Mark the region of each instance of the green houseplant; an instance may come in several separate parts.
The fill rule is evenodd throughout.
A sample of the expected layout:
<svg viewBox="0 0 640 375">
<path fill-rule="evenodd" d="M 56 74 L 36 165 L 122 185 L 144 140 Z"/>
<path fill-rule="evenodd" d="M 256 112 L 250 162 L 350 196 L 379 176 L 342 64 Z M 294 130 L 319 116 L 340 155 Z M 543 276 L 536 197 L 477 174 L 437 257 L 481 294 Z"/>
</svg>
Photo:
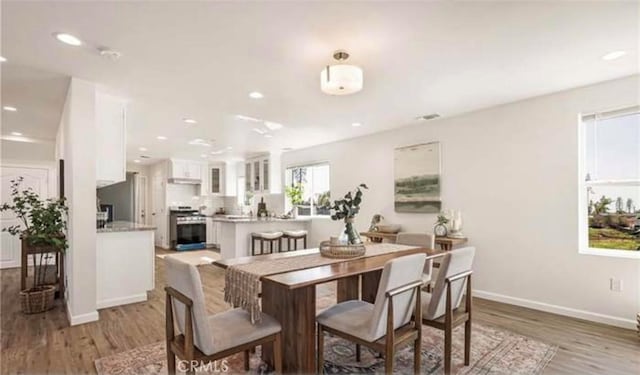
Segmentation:
<svg viewBox="0 0 640 375">
<path fill-rule="evenodd" d="M 297 183 L 290 186 L 286 186 L 285 193 L 289 199 L 292 205 L 292 216 L 297 218 L 297 206 L 303 203 L 303 199 L 304 189 L 303 185 L 301 183 Z"/>
<path fill-rule="evenodd" d="M 343 199 L 335 200 L 331 208 L 333 212 L 331 216 L 333 221 L 344 220 L 345 225 L 345 229 L 341 236 L 341 242 L 345 240 L 348 244 L 352 245 L 361 244 L 362 242 L 359 234 L 353 226 L 355 217 L 359 212 L 362 201 L 363 194 L 361 189 L 368 189 L 366 184 L 362 183 L 355 188 L 355 190 L 347 192 Z"/>
<path fill-rule="evenodd" d="M 63 253 L 69 247 L 65 235 L 68 209 L 63 199 L 42 199 L 31 188 L 19 189 L 24 178 L 20 177 L 11 181 L 10 194 L 12 198 L 11 203 L 5 203 L 0 206 L 0 212 L 10 211 L 14 213 L 20 224 L 8 226 L 1 230 L 12 235 L 19 236 L 22 242 L 23 252 L 25 248 L 29 254 L 33 254 L 33 263 L 34 275 L 31 287 L 20 292 L 23 310 L 28 313 L 42 312 L 52 307 L 55 294 L 55 287 L 46 283 L 48 269 L 47 265 L 52 253 L 58 252 Z"/>
</svg>

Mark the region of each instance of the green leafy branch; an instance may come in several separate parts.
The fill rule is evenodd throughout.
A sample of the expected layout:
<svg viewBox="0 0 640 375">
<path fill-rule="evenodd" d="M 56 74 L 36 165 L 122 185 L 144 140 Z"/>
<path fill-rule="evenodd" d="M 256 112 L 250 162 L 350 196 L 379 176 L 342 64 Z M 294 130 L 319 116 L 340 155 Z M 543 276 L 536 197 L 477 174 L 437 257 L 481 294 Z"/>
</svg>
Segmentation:
<svg viewBox="0 0 640 375">
<path fill-rule="evenodd" d="M 367 184 L 361 183 L 363 184 L 358 185 L 355 190 L 349 192 L 345 195 L 343 199 L 335 200 L 333 204 L 330 208 L 333 212 L 331 216 L 332 220 L 341 220 L 345 219 L 354 218 L 359 212 L 363 194 L 361 189 L 368 189 Z"/>
</svg>

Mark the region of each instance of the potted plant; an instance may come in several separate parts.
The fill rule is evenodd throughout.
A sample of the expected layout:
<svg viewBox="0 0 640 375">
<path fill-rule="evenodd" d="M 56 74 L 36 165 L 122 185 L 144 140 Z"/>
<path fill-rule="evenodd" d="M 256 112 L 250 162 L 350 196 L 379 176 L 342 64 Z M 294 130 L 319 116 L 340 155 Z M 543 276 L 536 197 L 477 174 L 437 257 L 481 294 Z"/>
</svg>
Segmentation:
<svg viewBox="0 0 640 375">
<path fill-rule="evenodd" d="M 350 245 L 362 244 L 362 241 L 358 233 L 353 226 L 355 217 L 359 212 L 363 194 L 361 189 L 369 189 L 365 184 L 359 184 L 354 191 L 350 191 L 345 195 L 343 199 L 335 200 L 330 209 L 334 211 L 331 217 L 333 221 L 344 220 L 345 228 L 340 237 L 340 242 L 345 242 Z"/>
<path fill-rule="evenodd" d="M 53 307 L 56 286 L 46 284 L 48 268 L 47 264 L 51 254 L 57 252 L 64 253 L 68 246 L 67 240 L 65 236 L 67 207 L 63 199 L 42 199 L 30 188 L 20 190 L 20 185 L 24 178 L 20 177 L 11 181 L 11 192 L 12 202 L 3 204 L 0 208 L 0 212 L 12 211 L 22 224 L 9 226 L 1 230 L 20 237 L 23 248 L 29 253 L 33 254 L 33 262 L 34 274 L 32 286 L 20 292 L 21 305 L 25 313 L 35 313 L 45 311 Z"/>
<path fill-rule="evenodd" d="M 297 206 L 303 203 L 303 198 L 304 188 L 301 183 L 297 183 L 291 186 L 287 186 L 285 192 L 287 197 L 289 198 L 292 205 L 292 217 L 296 219 L 298 212 Z"/>
</svg>

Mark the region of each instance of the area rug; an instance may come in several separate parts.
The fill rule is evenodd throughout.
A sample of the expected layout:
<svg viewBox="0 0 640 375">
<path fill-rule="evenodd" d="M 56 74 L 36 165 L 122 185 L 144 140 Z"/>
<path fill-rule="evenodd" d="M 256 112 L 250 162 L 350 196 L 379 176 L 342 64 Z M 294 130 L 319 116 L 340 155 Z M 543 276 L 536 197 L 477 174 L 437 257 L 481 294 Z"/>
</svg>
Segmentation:
<svg viewBox="0 0 640 375">
<path fill-rule="evenodd" d="M 463 326 L 454 329 L 453 342 L 452 373 L 460 374 L 540 374 L 556 353 L 557 347 L 512 332 L 477 323 L 473 325 L 471 361 L 470 366 L 463 366 Z M 117 374 L 167 374 L 165 342 L 159 342 L 96 360 L 95 364 L 98 375 Z M 384 372 L 384 360 L 368 349 L 363 348 L 360 362 L 355 362 L 355 344 L 336 337 L 325 337 L 325 373 L 334 374 L 368 374 Z M 443 340 L 442 332 L 430 327 L 423 326 L 423 338 L 421 358 L 422 363 L 421 372 L 425 374 L 443 374 Z M 220 372 L 237 373 L 244 372 L 242 353 L 227 358 L 213 366 L 198 372 L 204 374 Z M 412 373 L 413 365 L 413 349 L 409 346 L 400 350 L 396 355 L 394 372 L 399 374 Z M 267 369 L 260 359 L 260 347 L 251 358 L 251 373 L 258 374 L 265 373 Z"/>
<path fill-rule="evenodd" d="M 221 257 L 219 253 L 209 250 L 198 250 L 196 251 L 182 251 L 173 253 L 163 254 L 156 254 L 156 258 L 157 257 L 162 259 L 167 256 L 171 256 L 179 259 L 190 264 L 197 266 L 201 265 L 210 264 L 215 261 L 221 259 Z"/>
</svg>

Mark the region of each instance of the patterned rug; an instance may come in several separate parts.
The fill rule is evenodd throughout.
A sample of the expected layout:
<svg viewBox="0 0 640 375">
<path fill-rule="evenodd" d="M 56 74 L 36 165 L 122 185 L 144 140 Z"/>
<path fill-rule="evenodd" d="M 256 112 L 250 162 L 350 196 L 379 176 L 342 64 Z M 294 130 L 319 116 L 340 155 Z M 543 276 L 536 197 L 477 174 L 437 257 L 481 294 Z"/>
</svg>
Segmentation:
<svg viewBox="0 0 640 375">
<path fill-rule="evenodd" d="M 452 372 L 458 374 L 540 374 L 556 353 L 557 347 L 508 331 L 475 323 L 472 330 L 471 361 L 470 366 L 463 366 L 463 326 L 456 328 L 453 335 L 453 344 Z M 95 364 L 98 374 L 166 374 L 166 355 L 164 342 L 159 342 L 96 360 Z M 336 337 L 325 337 L 325 373 L 334 374 L 368 374 L 384 372 L 384 360 L 368 349 L 363 348 L 361 362 L 355 362 L 355 344 Z M 443 374 L 443 340 L 442 332 L 430 327 L 423 326 L 422 361 L 421 373 L 426 374 Z M 219 372 L 238 373 L 243 372 L 243 354 L 237 354 L 209 369 L 214 371 L 197 372 L 203 374 Z M 413 373 L 413 349 L 409 346 L 396 353 L 395 374 Z M 266 373 L 266 368 L 260 358 L 260 347 L 251 358 L 251 373 Z"/>
</svg>

